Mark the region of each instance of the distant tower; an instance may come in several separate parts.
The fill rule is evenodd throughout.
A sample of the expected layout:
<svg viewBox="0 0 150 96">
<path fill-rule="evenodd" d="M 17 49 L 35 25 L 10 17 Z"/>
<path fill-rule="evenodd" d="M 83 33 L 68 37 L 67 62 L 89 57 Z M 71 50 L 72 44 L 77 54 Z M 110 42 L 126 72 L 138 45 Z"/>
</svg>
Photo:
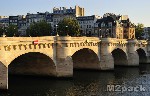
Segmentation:
<svg viewBox="0 0 150 96">
<path fill-rule="evenodd" d="M 76 15 L 75 13 L 76 17 L 83 16 L 84 16 L 84 8 L 82 8 L 76 5 L 75 7 Z"/>
</svg>

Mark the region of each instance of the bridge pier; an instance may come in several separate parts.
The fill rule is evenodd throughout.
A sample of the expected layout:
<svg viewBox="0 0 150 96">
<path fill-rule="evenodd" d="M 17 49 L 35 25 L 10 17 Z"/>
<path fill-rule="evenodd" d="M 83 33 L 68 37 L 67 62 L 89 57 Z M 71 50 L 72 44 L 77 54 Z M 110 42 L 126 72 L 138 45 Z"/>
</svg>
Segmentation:
<svg viewBox="0 0 150 96">
<path fill-rule="evenodd" d="M 139 58 L 139 56 L 136 50 L 136 46 L 135 46 L 138 41 L 136 40 L 128 40 L 128 66 L 139 66 L 139 61 L 140 63 Z"/>
<path fill-rule="evenodd" d="M 67 43 L 72 40 L 68 37 L 56 37 L 57 41 L 55 46 L 56 48 L 56 67 L 57 77 L 72 77 L 73 75 L 73 63 L 71 55 L 71 51 L 69 47 L 67 47 Z"/>
<path fill-rule="evenodd" d="M 126 66 L 139 66 L 139 57 L 136 51 L 132 53 L 128 53 L 128 65 Z"/>
<path fill-rule="evenodd" d="M 57 77 L 72 77 L 73 75 L 73 65 L 72 58 L 71 57 L 68 57 L 64 58 L 57 58 L 57 68 L 56 66 Z"/>
<path fill-rule="evenodd" d="M 8 89 L 8 68 L 0 62 L 0 89 Z"/>
<path fill-rule="evenodd" d="M 113 70 L 114 68 L 114 61 L 113 57 L 111 53 L 111 49 L 108 45 L 110 41 L 108 38 L 104 38 L 101 40 L 100 47 L 100 64 L 101 70 Z"/>
<path fill-rule="evenodd" d="M 111 54 L 103 54 L 101 55 L 100 66 L 101 70 L 113 70 L 114 68 L 114 60 Z"/>
<path fill-rule="evenodd" d="M 150 56 L 147 56 L 147 60 L 146 63 L 150 63 Z"/>
</svg>

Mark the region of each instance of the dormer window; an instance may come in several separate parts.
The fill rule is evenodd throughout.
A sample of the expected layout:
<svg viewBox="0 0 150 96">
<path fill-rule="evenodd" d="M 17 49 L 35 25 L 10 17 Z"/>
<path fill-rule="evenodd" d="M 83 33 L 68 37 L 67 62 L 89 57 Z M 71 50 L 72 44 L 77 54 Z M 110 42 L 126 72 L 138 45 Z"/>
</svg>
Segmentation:
<svg viewBox="0 0 150 96">
<path fill-rule="evenodd" d="M 112 22 L 109 22 L 108 25 L 110 27 L 112 27 Z"/>
<path fill-rule="evenodd" d="M 105 27 L 105 23 L 103 21 L 101 24 L 101 27 Z"/>
</svg>

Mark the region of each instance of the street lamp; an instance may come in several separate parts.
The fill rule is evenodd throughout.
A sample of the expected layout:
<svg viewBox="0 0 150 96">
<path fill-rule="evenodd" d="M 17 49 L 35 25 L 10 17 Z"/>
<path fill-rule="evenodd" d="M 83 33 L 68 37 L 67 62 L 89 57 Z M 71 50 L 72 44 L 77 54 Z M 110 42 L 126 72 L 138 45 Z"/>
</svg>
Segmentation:
<svg viewBox="0 0 150 96">
<path fill-rule="evenodd" d="M 15 29 L 17 28 L 14 28 L 14 36 L 12 37 L 15 37 Z"/>
<path fill-rule="evenodd" d="M 99 29 L 99 35 L 98 33 L 99 37 L 98 35 L 99 38 L 102 34 L 101 33 L 101 29 Z"/>
<path fill-rule="evenodd" d="M 108 33 L 108 29 L 106 29 L 106 32 L 105 37 L 107 38 L 109 34 Z"/>
<path fill-rule="evenodd" d="M 102 38 L 102 35 L 99 37 Z"/>
<path fill-rule="evenodd" d="M 6 31 L 5 26 L 3 22 L 2 24 L 3 28 L 2 26 L 3 32 L 2 38 L 3 37 L 7 36 L 5 34 L 5 29 Z"/>
<path fill-rule="evenodd" d="M 56 25 L 56 36 L 58 36 L 58 34 L 57 29 L 58 25 Z"/>
<path fill-rule="evenodd" d="M 67 31 L 67 37 L 68 35 L 69 37 L 68 33 L 68 30 L 67 30 L 68 26 L 65 26 Z"/>
<path fill-rule="evenodd" d="M 31 34 L 28 27 L 26 33 L 26 35 L 28 30 L 28 33 L 29 31 L 28 36 L 31 37 Z"/>
</svg>

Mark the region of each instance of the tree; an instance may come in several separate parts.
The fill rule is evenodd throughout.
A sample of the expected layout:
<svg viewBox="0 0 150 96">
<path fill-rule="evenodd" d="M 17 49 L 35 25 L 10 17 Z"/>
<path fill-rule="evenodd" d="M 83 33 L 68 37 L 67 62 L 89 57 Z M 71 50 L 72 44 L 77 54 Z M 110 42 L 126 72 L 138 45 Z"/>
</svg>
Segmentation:
<svg viewBox="0 0 150 96">
<path fill-rule="evenodd" d="M 144 26 L 144 24 L 140 23 L 138 23 L 135 28 L 135 35 L 137 39 L 141 39 L 142 34 Z"/>
<path fill-rule="evenodd" d="M 0 28 L 0 36 L 2 36 L 4 31 L 4 30 L 1 26 Z"/>
<path fill-rule="evenodd" d="M 69 18 L 64 18 L 63 20 L 58 23 L 58 34 L 61 36 L 68 36 L 66 35 L 73 36 L 79 36 L 80 34 L 79 28 L 80 29 L 78 22 L 76 22 L 78 21 L 70 18 Z"/>
<path fill-rule="evenodd" d="M 15 25 L 9 25 L 6 29 L 6 36 L 9 37 L 18 36 L 18 27 Z"/>
<path fill-rule="evenodd" d="M 52 29 L 51 24 L 46 23 L 48 22 L 43 21 L 39 22 L 35 23 L 35 22 L 31 24 L 27 30 L 26 29 L 27 35 L 28 36 L 36 37 L 39 36 L 50 36 L 52 31 Z"/>
</svg>

